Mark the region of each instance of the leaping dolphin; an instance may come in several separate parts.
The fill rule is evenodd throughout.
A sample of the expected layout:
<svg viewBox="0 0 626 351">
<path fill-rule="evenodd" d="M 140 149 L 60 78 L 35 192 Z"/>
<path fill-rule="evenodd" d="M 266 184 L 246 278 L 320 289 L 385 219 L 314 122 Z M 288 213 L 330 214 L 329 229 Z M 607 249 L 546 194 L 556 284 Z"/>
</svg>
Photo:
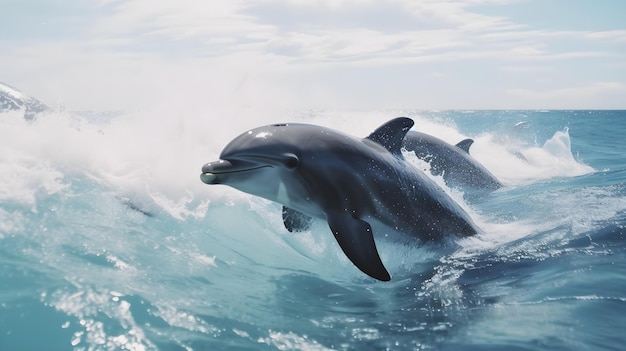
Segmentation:
<svg viewBox="0 0 626 351">
<path fill-rule="evenodd" d="M 431 135 L 414 131 L 409 131 L 403 141 L 402 147 L 408 151 L 414 151 L 417 157 L 430 163 L 430 170 L 433 175 L 442 175 L 447 185 L 453 187 L 458 187 L 467 190 L 496 190 L 502 186 L 501 182 L 479 162 L 469 154 L 469 147 L 475 142 L 471 139 L 465 139 L 454 145 L 448 143 Z"/>
<path fill-rule="evenodd" d="M 372 227 L 381 235 L 399 233 L 427 241 L 436 240 L 448 235 L 469 236 L 478 231 L 468 214 L 456 203 L 431 179 L 404 159 L 401 152 L 404 137 L 415 122 L 407 117 L 399 117 L 385 123 L 366 138 L 357 138 L 332 129 L 306 124 L 274 124 L 250 130 L 233 139 L 223 150 L 219 160 L 206 164 L 202 168 L 201 180 L 207 184 L 225 184 L 242 191 L 280 203 L 284 206 L 283 216 L 287 230 L 296 230 L 307 223 L 306 218 L 314 217 L 326 220 L 341 249 L 356 267 L 372 277 L 384 281 L 392 279 L 379 256 L 374 239 Z"/>
</svg>

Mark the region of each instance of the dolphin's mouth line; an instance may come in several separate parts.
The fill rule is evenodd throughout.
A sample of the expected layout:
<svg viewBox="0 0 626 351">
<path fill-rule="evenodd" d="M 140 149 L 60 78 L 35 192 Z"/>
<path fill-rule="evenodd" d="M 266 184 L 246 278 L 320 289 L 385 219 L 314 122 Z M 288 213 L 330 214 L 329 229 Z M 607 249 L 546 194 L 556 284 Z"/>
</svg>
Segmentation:
<svg viewBox="0 0 626 351">
<path fill-rule="evenodd" d="M 240 173 L 247 172 L 259 169 L 269 167 L 273 167 L 270 165 L 264 165 L 256 167 L 243 169 L 226 170 L 222 171 L 203 172 L 202 175 L 218 175 L 225 174 Z"/>
<path fill-rule="evenodd" d="M 250 172 L 260 169 L 273 166 L 269 165 L 259 165 L 261 166 L 242 168 L 232 168 L 210 169 L 205 171 L 204 169 L 200 176 L 201 181 L 207 184 L 219 184 L 220 182 L 219 178 L 222 175 L 236 174 Z"/>
</svg>

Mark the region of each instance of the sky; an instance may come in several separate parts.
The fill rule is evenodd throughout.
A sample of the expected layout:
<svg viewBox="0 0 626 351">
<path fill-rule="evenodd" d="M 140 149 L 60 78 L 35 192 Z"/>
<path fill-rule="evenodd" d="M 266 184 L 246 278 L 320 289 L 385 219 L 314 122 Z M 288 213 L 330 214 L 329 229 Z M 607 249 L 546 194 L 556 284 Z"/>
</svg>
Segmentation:
<svg viewBox="0 0 626 351">
<path fill-rule="evenodd" d="M 626 109 L 626 0 L 613 0 L 210 0 L 0 0 L 0 81 L 11 85 L 54 107 L 101 110 L 150 108 L 167 102 L 205 107 L 231 105 L 253 108 L 268 106 L 297 109 Z"/>
</svg>

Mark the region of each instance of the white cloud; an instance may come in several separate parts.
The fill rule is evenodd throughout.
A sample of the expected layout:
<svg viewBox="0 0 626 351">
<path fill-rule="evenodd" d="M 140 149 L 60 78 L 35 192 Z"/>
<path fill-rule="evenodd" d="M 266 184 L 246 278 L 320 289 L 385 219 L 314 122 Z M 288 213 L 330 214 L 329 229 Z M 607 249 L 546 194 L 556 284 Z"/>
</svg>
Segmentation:
<svg viewBox="0 0 626 351">
<path fill-rule="evenodd" d="M 620 43 L 626 43 L 626 30 L 613 30 L 609 31 L 603 31 L 587 32 L 583 32 L 583 35 L 588 38 L 593 39 L 606 41 L 610 41 Z"/>
<path fill-rule="evenodd" d="M 94 33 L 101 36 L 131 38 L 129 46 L 152 48 L 161 42 L 179 41 L 179 49 L 193 53 L 212 54 L 226 54 L 238 51 L 250 51 L 258 55 L 268 54 L 290 58 L 295 57 L 299 62 L 370 61 L 375 57 L 384 58 L 395 57 L 403 61 L 408 56 L 432 55 L 439 50 L 463 48 L 471 52 L 494 52 L 506 39 L 510 40 L 511 30 L 522 28 L 501 17 L 486 16 L 468 10 L 468 5 L 486 2 L 426 1 L 393 1 L 382 3 L 374 1 L 352 0 L 315 2 L 294 0 L 272 1 L 218 1 L 184 0 L 175 2 L 167 1 L 130 0 L 114 4 L 113 14 L 96 23 Z M 373 12 L 382 10 L 408 14 L 412 19 L 401 29 L 393 27 L 394 18 L 389 18 L 376 29 L 369 28 L 368 23 L 355 23 L 350 27 L 340 22 L 358 10 L 367 13 L 366 8 Z M 268 22 L 267 13 L 250 10 L 263 5 L 273 5 L 266 10 L 291 7 L 289 14 L 297 13 L 302 22 L 289 30 L 281 30 L 280 19 Z M 509 33 L 507 38 L 490 37 L 493 45 L 483 39 L 502 32 Z M 187 46 L 180 45 L 187 39 Z"/>
<path fill-rule="evenodd" d="M 384 2 L 372 0 L 228 0 L 134 0 L 114 1 L 100 0 L 97 19 L 82 22 L 83 34 L 60 39 L 0 42 L 0 65 L 5 72 L 1 79 L 31 92 L 50 104 L 57 99 L 77 108 L 110 106 L 126 108 L 140 101 L 142 106 L 173 90 L 197 93 L 198 99 L 228 101 L 229 94 L 239 99 L 246 92 L 245 103 L 277 100 L 279 104 L 297 103 L 304 107 L 332 106 L 336 102 L 357 104 L 361 101 L 386 106 L 402 103 L 407 107 L 417 99 L 404 91 L 418 89 L 431 97 L 422 101 L 439 101 L 437 106 L 414 106 L 422 108 L 464 107 L 447 105 L 454 101 L 472 101 L 472 108 L 494 108 L 492 96 L 516 97 L 512 102 L 517 107 L 545 102 L 533 88 L 541 75 L 549 71 L 557 82 L 559 74 L 569 78 L 559 86 L 543 87 L 553 99 L 569 99 L 578 92 L 590 97 L 576 100 L 596 106 L 610 101 L 596 91 L 614 91 L 596 81 L 612 81 L 625 85 L 626 30 L 595 31 L 538 29 L 503 16 L 492 16 L 480 13 L 475 6 L 498 6 L 516 1 L 508 0 L 391 0 Z M 363 87 L 362 80 L 376 83 L 394 76 L 394 84 L 384 81 L 397 91 L 384 91 Z M 598 77 L 577 75 L 590 66 Z M 452 87 L 471 86 L 474 91 L 465 93 Z M 337 76 L 362 83 L 337 82 Z M 435 89 L 427 84 L 443 84 Z M 208 97 L 199 92 L 193 89 L 203 89 Z M 345 90 L 353 92 L 347 100 Z M 570 86 L 587 87 L 573 90 Z"/>
</svg>

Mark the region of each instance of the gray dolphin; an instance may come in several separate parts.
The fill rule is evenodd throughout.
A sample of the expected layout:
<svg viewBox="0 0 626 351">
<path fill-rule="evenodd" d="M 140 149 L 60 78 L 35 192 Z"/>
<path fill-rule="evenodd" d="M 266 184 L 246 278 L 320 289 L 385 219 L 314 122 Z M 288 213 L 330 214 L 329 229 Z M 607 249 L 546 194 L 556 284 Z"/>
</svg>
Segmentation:
<svg viewBox="0 0 626 351">
<path fill-rule="evenodd" d="M 250 130 L 232 140 L 223 150 L 219 160 L 202 166 L 201 180 L 207 184 L 225 184 L 242 191 L 280 203 L 284 206 L 283 216 L 287 230 L 297 230 L 306 225 L 310 216 L 326 220 L 341 249 L 356 267 L 372 277 L 384 281 L 391 279 L 379 256 L 374 239 L 372 227 L 381 235 L 397 233 L 427 241 L 437 240 L 449 235 L 469 236 L 478 232 L 469 215 L 425 174 L 404 160 L 401 152 L 402 140 L 414 122 L 408 118 L 400 117 L 387 122 L 365 138 L 357 138 L 328 128 L 304 124 L 274 124 Z"/>
<path fill-rule="evenodd" d="M 469 154 L 469 147 L 475 142 L 471 139 L 465 139 L 455 145 L 450 144 L 442 140 L 431 135 L 414 131 L 409 131 L 403 141 L 402 147 L 408 151 L 414 151 L 417 157 L 430 163 L 430 170 L 433 175 L 442 175 L 447 185 L 470 190 L 495 190 L 502 187 L 502 183 L 490 172 L 481 164 Z"/>
</svg>

